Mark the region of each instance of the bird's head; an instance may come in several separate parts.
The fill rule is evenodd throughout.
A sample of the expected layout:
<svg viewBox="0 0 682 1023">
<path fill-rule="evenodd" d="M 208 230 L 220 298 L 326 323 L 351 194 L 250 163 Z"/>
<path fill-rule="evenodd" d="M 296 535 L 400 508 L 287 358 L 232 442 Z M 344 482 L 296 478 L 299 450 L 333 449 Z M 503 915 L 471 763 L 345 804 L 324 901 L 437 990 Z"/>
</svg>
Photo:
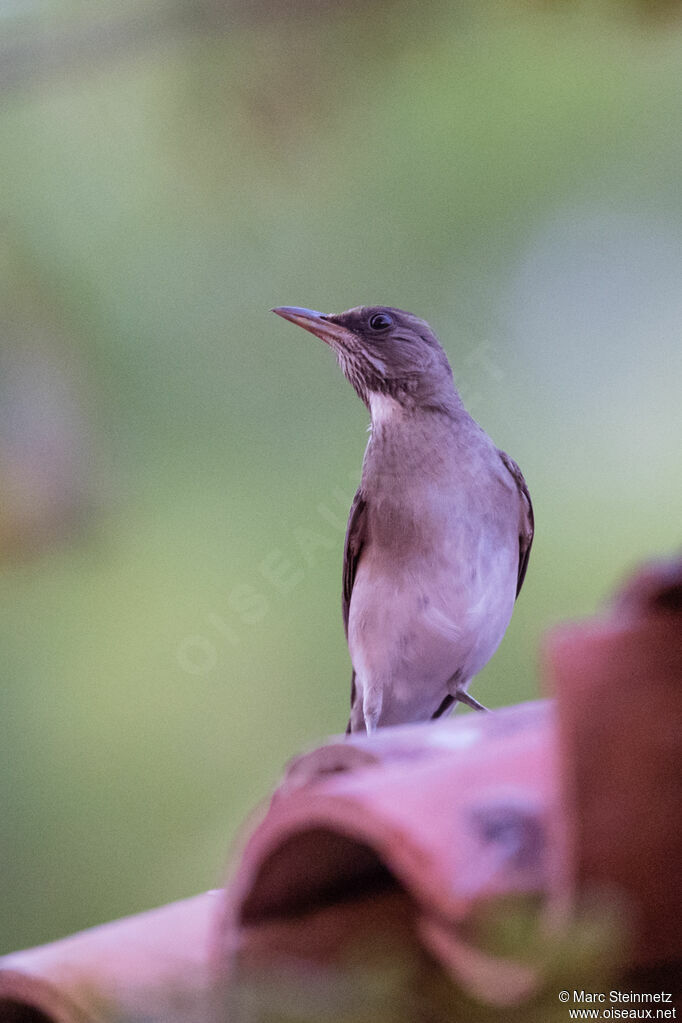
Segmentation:
<svg viewBox="0 0 682 1023">
<path fill-rule="evenodd" d="M 277 307 L 274 312 L 316 335 L 332 348 L 345 375 L 366 405 L 371 408 L 373 395 L 385 395 L 408 407 L 432 408 L 447 411 L 459 405 L 459 399 L 454 387 L 450 365 L 437 337 L 425 321 L 407 312 L 385 306 L 362 306 L 337 314 L 327 314 L 300 307 Z"/>
</svg>

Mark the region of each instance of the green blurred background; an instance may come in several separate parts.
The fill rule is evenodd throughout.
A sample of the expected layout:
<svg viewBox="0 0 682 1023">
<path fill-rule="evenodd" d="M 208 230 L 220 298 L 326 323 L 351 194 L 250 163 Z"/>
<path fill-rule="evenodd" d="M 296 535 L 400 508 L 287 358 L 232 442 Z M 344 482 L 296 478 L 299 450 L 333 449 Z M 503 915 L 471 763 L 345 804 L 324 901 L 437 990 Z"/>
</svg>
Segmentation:
<svg viewBox="0 0 682 1023">
<path fill-rule="evenodd" d="M 83 3 L 76 0 L 1 0 L 0 5 L 0 765 L 0 952 L 217 885 L 239 825 L 294 752 L 345 726 L 350 674 L 338 607 L 343 529 L 366 441 L 367 415 L 324 346 L 269 314 L 273 304 L 297 304 L 337 311 L 363 302 L 397 305 L 426 316 L 443 339 L 466 403 L 495 440 L 520 462 L 534 498 L 538 530 L 527 581 L 506 640 L 472 691 L 493 706 L 536 696 L 539 636 L 556 621 L 591 612 L 632 564 L 679 546 L 681 509 L 682 24 L 675 4 L 393 3 Z"/>
</svg>

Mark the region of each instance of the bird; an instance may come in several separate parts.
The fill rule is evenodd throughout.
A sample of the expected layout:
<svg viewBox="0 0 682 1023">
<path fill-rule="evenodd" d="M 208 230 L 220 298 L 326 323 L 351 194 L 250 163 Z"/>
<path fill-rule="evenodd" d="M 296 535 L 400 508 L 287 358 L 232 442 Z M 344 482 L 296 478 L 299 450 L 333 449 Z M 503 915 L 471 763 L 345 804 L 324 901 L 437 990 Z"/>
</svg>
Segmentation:
<svg viewBox="0 0 682 1023">
<path fill-rule="evenodd" d="M 461 702 L 479 711 L 487 709 L 466 692 L 471 681 L 495 653 L 506 631 L 526 573 L 534 532 L 534 515 L 529 491 L 518 464 L 495 444 L 463 406 L 446 353 L 428 322 L 408 312 L 389 306 L 359 306 L 335 315 L 301 307 L 281 306 L 271 311 L 317 336 L 333 350 L 342 371 L 369 411 L 371 422 L 359 486 L 350 509 L 344 545 L 342 591 L 343 621 L 352 667 L 349 733 L 373 733 L 377 728 L 441 718 Z"/>
</svg>

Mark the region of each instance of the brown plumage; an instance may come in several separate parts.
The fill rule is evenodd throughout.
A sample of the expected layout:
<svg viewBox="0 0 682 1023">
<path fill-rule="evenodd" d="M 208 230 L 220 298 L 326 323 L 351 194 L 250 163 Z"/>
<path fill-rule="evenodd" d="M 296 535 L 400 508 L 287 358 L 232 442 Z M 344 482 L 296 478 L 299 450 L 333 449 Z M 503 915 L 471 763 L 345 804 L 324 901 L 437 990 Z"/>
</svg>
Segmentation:
<svg viewBox="0 0 682 1023">
<path fill-rule="evenodd" d="M 371 413 L 371 435 L 363 464 L 362 479 L 351 508 L 344 550 L 342 602 L 344 624 L 353 667 L 349 731 L 438 717 L 458 701 L 481 707 L 465 692 L 472 678 L 491 657 L 503 637 L 526 572 L 534 529 L 531 499 L 519 466 L 495 445 L 462 406 L 444 350 L 426 322 L 393 307 L 359 307 L 335 316 L 295 307 L 283 307 L 273 311 L 317 335 L 334 350 L 343 371 Z"/>
</svg>

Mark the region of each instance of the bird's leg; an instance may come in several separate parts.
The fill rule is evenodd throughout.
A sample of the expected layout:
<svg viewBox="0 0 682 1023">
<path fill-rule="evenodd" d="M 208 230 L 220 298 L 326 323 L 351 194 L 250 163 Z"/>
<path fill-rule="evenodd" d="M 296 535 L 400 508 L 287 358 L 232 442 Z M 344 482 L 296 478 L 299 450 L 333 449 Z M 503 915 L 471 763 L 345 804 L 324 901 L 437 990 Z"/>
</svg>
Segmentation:
<svg viewBox="0 0 682 1023">
<path fill-rule="evenodd" d="M 432 720 L 445 716 L 457 699 L 454 695 L 448 694 L 443 700 L 436 711 L 432 715 Z"/>
<path fill-rule="evenodd" d="M 454 701 L 460 702 L 477 711 L 488 711 L 489 709 L 485 707 L 468 694 L 465 688 L 460 688 L 461 684 L 467 685 L 469 680 L 463 677 L 463 671 L 459 670 L 451 676 L 448 682 L 449 695 L 445 699 L 434 716 L 439 716 L 445 712 Z"/>
<path fill-rule="evenodd" d="M 474 698 L 464 691 L 460 691 L 456 693 L 455 698 L 457 701 L 462 703 L 477 711 L 489 712 L 489 708 L 487 708 L 474 699 Z"/>
</svg>

